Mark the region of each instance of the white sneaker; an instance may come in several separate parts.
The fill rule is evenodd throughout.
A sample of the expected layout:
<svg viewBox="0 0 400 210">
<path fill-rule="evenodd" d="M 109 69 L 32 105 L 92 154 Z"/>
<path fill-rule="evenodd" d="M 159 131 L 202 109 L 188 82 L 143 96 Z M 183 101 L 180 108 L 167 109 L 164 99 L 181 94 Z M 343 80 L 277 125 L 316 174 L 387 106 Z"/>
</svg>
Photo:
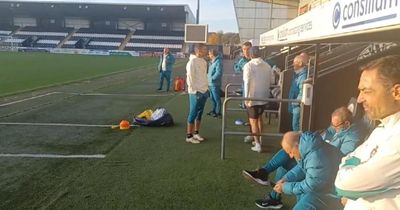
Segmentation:
<svg viewBox="0 0 400 210">
<path fill-rule="evenodd" d="M 256 143 L 256 145 L 252 147 L 251 146 L 251 150 L 257 152 L 261 152 L 261 145 Z"/>
<path fill-rule="evenodd" d="M 198 144 L 201 142 L 197 140 L 194 138 L 194 136 L 190 138 L 186 138 L 186 141 L 187 143 Z"/>
<path fill-rule="evenodd" d="M 200 142 L 206 140 L 198 134 L 194 134 L 193 137 L 195 140 L 200 141 Z"/>
<path fill-rule="evenodd" d="M 246 143 L 250 143 L 254 141 L 254 137 L 252 136 L 247 136 L 244 138 L 244 142 Z"/>
</svg>

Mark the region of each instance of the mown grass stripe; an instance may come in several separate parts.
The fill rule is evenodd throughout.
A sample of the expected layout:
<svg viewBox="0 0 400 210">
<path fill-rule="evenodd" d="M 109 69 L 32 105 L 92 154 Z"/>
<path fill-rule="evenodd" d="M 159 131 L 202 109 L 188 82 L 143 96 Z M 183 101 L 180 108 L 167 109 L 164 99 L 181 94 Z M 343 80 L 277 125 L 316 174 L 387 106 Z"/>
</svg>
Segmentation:
<svg viewBox="0 0 400 210">
<path fill-rule="evenodd" d="M 102 154 L 88 155 L 68 155 L 50 154 L 0 154 L 0 157 L 19 158 L 52 158 L 71 159 L 102 159 L 106 157 L 107 156 Z"/>
</svg>

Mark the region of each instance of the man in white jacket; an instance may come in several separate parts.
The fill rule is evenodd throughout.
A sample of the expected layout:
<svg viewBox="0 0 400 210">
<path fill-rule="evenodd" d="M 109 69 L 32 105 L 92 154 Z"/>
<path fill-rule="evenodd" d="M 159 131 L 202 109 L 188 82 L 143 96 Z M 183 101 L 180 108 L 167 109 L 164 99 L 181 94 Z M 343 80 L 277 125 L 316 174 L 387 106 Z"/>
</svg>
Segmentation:
<svg viewBox="0 0 400 210">
<path fill-rule="evenodd" d="M 250 47 L 250 55 L 251 59 L 243 68 L 244 93 L 244 97 L 249 98 L 266 99 L 270 97 L 270 85 L 273 79 L 273 72 L 270 66 L 260 58 L 260 53 L 258 47 Z M 263 122 L 262 118 L 266 103 L 268 103 L 264 101 L 260 101 L 246 100 L 245 103 L 247 110 L 252 133 L 255 134 L 254 139 L 255 145 L 251 149 L 257 152 L 261 152 L 261 136 L 258 135 L 262 133 L 263 126 Z"/>
<path fill-rule="evenodd" d="M 358 88 L 360 92 L 357 101 L 363 105 L 366 115 L 372 120 L 379 120 L 381 123 L 371 134 L 367 140 L 354 151 L 342 159 L 335 182 L 336 189 L 339 195 L 343 197 L 341 202 L 345 204 L 345 210 L 400 210 L 400 55 L 388 56 L 372 61 L 362 68 L 362 73 Z"/>
<path fill-rule="evenodd" d="M 205 104 L 208 97 L 208 88 L 207 69 L 208 65 L 204 58 L 207 53 L 207 47 L 203 44 L 197 44 L 195 47 L 195 56 L 191 56 L 186 66 L 186 73 L 187 77 L 186 79 L 188 88 L 189 100 L 189 106 L 190 104 L 189 112 L 187 120 L 187 131 L 186 142 L 190 143 L 197 144 L 204 140 L 204 138 L 200 136 L 199 132 L 200 130 L 201 120 Z"/>
</svg>

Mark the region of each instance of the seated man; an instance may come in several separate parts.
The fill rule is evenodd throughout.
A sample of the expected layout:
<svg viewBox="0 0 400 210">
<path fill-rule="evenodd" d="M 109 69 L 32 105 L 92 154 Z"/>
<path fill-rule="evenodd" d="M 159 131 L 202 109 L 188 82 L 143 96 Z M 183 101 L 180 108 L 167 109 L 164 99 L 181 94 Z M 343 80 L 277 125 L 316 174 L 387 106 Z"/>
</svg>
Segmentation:
<svg viewBox="0 0 400 210">
<path fill-rule="evenodd" d="M 296 159 L 299 163 L 288 172 L 281 167 L 278 170 L 277 174 L 285 174 L 275 185 L 274 190 L 278 193 L 282 193 L 296 195 L 297 199 L 297 203 L 293 208 L 294 210 L 315 209 L 339 209 L 341 205 L 339 199 L 333 196 L 334 191 L 333 184 L 338 167 L 339 162 L 342 155 L 336 148 L 323 141 L 321 137 L 318 133 L 304 132 L 306 133 L 293 132 L 289 132 L 284 135 L 281 145 L 284 151 L 292 158 Z M 271 208 L 269 195 L 264 199 L 256 200 L 256 205 L 261 208 Z M 283 206 L 281 202 L 280 205 L 276 205 L 275 208 L 280 208 Z"/>
<path fill-rule="evenodd" d="M 353 152 L 343 158 L 338 171 L 335 184 L 338 194 L 344 197 L 343 200 L 345 210 L 370 210 L 374 209 L 379 210 L 400 210 L 400 109 L 400 55 L 391 55 L 379 58 L 370 62 L 361 68 L 362 71 L 358 86 L 359 92 L 357 101 L 362 104 L 367 117 L 371 120 L 377 120 L 381 122 L 372 132 L 368 139 Z"/>
<path fill-rule="evenodd" d="M 334 146 L 344 155 L 348 154 L 356 148 L 359 144 L 363 136 L 360 131 L 358 126 L 353 123 L 352 113 L 345 107 L 340 107 L 333 112 L 331 116 L 331 126 L 326 129 L 323 139 L 330 144 Z M 261 168 L 255 171 L 250 171 L 244 170 L 243 173 L 244 176 L 260 184 L 265 185 L 269 185 L 268 179 L 268 175 L 280 167 L 282 167 L 287 171 L 291 170 L 297 163 L 294 159 L 289 156 L 284 150 L 279 150 L 274 156 L 274 157 Z M 270 207 L 277 207 L 282 206 L 280 195 L 274 191 L 272 191 L 269 196 L 270 198 Z M 280 180 L 282 177 L 276 176 L 274 181 Z"/>
</svg>

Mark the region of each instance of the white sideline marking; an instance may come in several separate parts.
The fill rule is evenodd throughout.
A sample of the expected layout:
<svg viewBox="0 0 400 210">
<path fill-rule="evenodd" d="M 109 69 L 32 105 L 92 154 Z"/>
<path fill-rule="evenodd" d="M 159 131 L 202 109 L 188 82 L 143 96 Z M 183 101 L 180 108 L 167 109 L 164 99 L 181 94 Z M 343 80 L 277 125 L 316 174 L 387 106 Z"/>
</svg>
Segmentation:
<svg viewBox="0 0 400 210">
<path fill-rule="evenodd" d="M 5 157 L 24 158 L 55 158 L 74 159 L 101 159 L 106 157 L 107 156 L 102 154 L 90 155 L 66 155 L 48 154 L 0 154 L 0 157 Z"/>
<path fill-rule="evenodd" d="M 55 126 L 72 127 L 105 127 L 109 128 L 110 127 L 114 125 L 99 125 L 83 124 L 79 124 L 61 123 L 30 123 L 12 122 L 0 122 L 0 125 L 20 125 L 37 126 Z"/>
<path fill-rule="evenodd" d="M 56 94 L 60 94 L 60 92 L 50 92 L 50 93 L 39 95 L 28 98 L 15 101 L 3 104 L 0 104 L 0 107 L 3 107 L 15 104 L 26 101 L 35 99 L 51 95 Z"/>
<path fill-rule="evenodd" d="M 136 97 L 161 97 L 172 96 L 175 94 L 116 94 L 98 93 L 72 93 L 64 92 L 64 94 L 68 94 L 82 96 L 119 96 Z"/>
<path fill-rule="evenodd" d="M 86 124 L 82 124 L 64 123 L 33 123 L 15 122 L 0 122 L 0 125 L 6 125 L 15 126 L 19 125 L 34 126 L 51 126 L 70 127 L 93 127 L 106 128 L 110 128 L 116 126 L 120 126 L 118 125 L 102 125 Z M 132 127 L 141 127 L 138 125 L 129 125 Z"/>
</svg>

